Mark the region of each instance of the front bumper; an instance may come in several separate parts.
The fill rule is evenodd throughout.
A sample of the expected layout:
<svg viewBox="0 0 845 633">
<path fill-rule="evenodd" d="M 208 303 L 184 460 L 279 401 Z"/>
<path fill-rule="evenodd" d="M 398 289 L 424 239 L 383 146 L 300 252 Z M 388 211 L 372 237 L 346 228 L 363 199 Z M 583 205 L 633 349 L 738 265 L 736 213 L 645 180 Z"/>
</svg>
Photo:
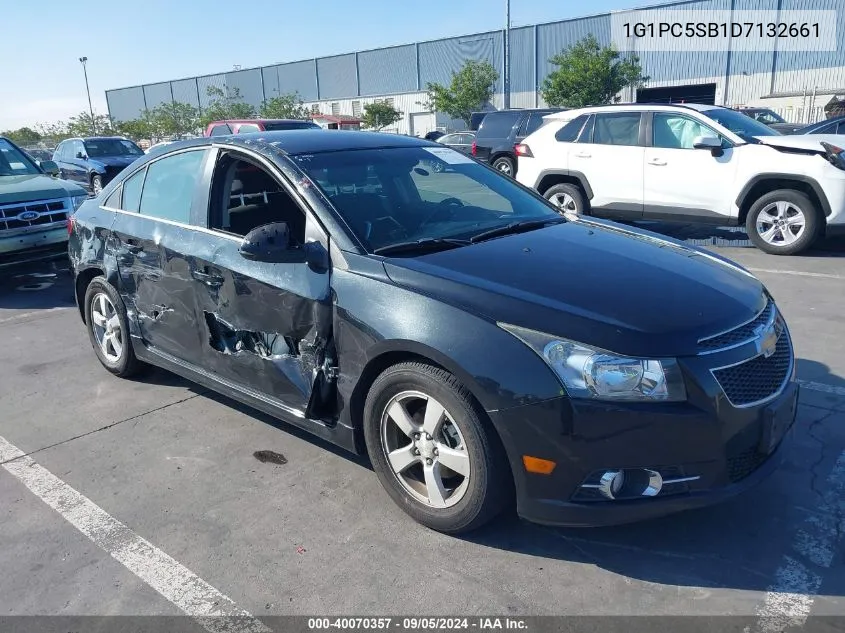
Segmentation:
<svg viewBox="0 0 845 633">
<path fill-rule="evenodd" d="M 67 247 L 68 235 L 66 226 L 63 222 L 61 226 L 4 236 L 0 235 L 0 265 L 23 263 L 27 261 L 34 261 L 59 256 L 67 253 Z"/>
<path fill-rule="evenodd" d="M 791 379 L 777 397 L 755 407 L 735 408 L 718 396 L 711 399 L 712 409 L 700 406 L 694 393 L 690 402 L 671 404 L 617 404 L 561 398 L 489 414 L 502 437 L 515 475 L 518 514 L 536 523 L 567 526 L 598 526 L 628 523 L 718 503 L 750 489 L 776 470 L 788 445 L 797 408 L 798 385 Z M 623 500 L 608 500 L 596 494 L 586 501 L 582 485 L 597 473 L 607 470 L 644 468 L 671 474 L 667 477 L 693 480 L 665 486 L 657 496 Z M 524 454 L 555 461 L 557 465 L 551 475 L 526 473 L 521 461 Z M 783 422 L 774 442 L 769 441 L 767 426 L 774 411 Z"/>
</svg>

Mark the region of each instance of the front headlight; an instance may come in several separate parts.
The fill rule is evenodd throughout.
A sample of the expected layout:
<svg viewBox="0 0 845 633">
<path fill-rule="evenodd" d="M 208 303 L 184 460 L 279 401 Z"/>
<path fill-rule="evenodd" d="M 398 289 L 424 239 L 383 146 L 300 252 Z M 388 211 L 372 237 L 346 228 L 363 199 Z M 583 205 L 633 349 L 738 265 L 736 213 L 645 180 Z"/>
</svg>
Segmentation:
<svg viewBox="0 0 845 633">
<path fill-rule="evenodd" d="M 557 374 L 570 397 L 617 401 L 652 401 L 673 402 L 686 401 L 686 393 L 680 369 L 675 359 L 642 359 L 619 356 L 610 352 L 513 325 L 498 323 L 501 327 L 521 340 L 534 350 Z"/>
<path fill-rule="evenodd" d="M 74 212 L 79 209 L 80 206 L 89 198 L 86 194 L 81 196 L 74 196 L 71 198 Z"/>
</svg>

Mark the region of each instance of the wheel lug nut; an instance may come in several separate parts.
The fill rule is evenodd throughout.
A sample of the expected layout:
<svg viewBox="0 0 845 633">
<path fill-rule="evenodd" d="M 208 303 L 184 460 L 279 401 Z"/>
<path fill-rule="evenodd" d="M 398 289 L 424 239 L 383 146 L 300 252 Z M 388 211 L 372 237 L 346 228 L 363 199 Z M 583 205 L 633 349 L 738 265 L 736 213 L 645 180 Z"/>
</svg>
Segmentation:
<svg viewBox="0 0 845 633">
<path fill-rule="evenodd" d="M 414 452 L 415 455 L 419 455 L 420 453 L 419 449 L 417 449 L 415 448 L 413 452 Z"/>
<path fill-rule="evenodd" d="M 420 434 L 418 433 L 414 433 L 413 437 L 415 438 L 413 439 L 420 439 Z"/>
<path fill-rule="evenodd" d="M 430 459 L 426 459 L 426 463 L 427 465 L 431 465 L 433 462 L 433 460 L 429 458 Z"/>
<path fill-rule="evenodd" d="M 426 438 L 427 440 L 431 440 L 432 438 L 432 436 L 428 434 L 426 434 Z"/>
</svg>

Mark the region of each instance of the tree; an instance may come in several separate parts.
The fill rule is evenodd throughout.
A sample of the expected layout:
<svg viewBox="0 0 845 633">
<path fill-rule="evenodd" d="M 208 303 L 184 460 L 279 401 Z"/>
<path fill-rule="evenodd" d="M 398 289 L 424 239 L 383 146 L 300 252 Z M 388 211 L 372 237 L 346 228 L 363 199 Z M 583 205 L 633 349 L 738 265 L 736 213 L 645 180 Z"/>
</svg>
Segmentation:
<svg viewBox="0 0 845 633">
<path fill-rule="evenodd" d="M 209 86 L 206 91 L 211 100 L 200 117 L 200 126 L 205 127 L 210 123 L 218 120 L 255 118 L 256 114 L 255 108 L 251 105 L 244 102 L 237 88 L 223 90 L 215 86 Z"/>
<path fill-rule="evenodd" d="M 306 119 L 310 118 L 310 112 L 304 105 L 299 93 L 295 92 L 277 96 L 263 102 L 259 111 L 261 117 L 271 119 Z"/>
<path fill-rule="evenodd" d="M 91 114 L 87 112 L 81 112 L 76 116 L 70 118 L 67 124 L 67 131 L 70 136 L 81 136 L 79 137 L 102 135 L 110 135 L 114 133 L 110 118 L 106 115 L 95 114 L 92 120 Z"/>
<path fill-rule="evenodd" d="M 364 105 L 362 120 L 363 126 L 378 131 L 401 120 L 403 116 L 403 112 L 399 111 L 392 105 L 384 101 L 376 101 L 376 102 Z"/>
<path fill-rule="evenodd" d="M 200 118 L 198 109 L 190 104 L 179 102 L 161 103 L 153 109 L 150 115 L 151 128 L 154 133 L 150 136 L 162 137 L 167 136 L 179 138 L 189 134 L 193 134 L 198 131 Z"/>
<path fill-rule="evenodd" d="M 56 143 L 72 136 L 68 129 L 67 124 L 63 121 L 59 121 L 52 123 L 40 123 L 36 124 L 36 130 L 45 140 L 49 139 L 51 141 Z"/>
<path fill-rule="evenodd" d="M 491 100 L 495 83 L 500 75 L 489 62 L 471 60 L 466 62 L 461 70 L 452 74 L 452 80 L 448 87 L 435 83 L 428 83 L 426 87 L 428 95 L 427 107 L 434 111 L 441 111 L 456 119 L 461 119 L 469 126 L 472 112 L 480 109 Z"/>
<path fill-rule="evenodd" d="M 19 145 L 24 146 L 38 143 L 43 136 L 29 127 L 23 127 L 15 130 L 9 130 L 0 132 L 0 135 L 8 138 Z"/>
<path fill-rule="evenodd" d="M 544 79 L 541 94 L 549 106 L 576 108 L 613 103 L 620 101 L 618 93 L 627 86 L 641 87 L 649 78 L 643 75 L 638 56 L 623 58 L 615 46 L 602 47 L 593 35 L 589 35 L 550 59 L 549 62 L 558 67 Z"/>
<path fill-rule="evenodd" d="M 117 132 L 127 137 L 136 141 L 143 139 L 155 140 L 161 136 L 160 131 L 158 128 L 158 123 L 151 110 L 145 109 L 141 113 L 137 119 L 117 122 L 115 126 Z"/>
</svg>

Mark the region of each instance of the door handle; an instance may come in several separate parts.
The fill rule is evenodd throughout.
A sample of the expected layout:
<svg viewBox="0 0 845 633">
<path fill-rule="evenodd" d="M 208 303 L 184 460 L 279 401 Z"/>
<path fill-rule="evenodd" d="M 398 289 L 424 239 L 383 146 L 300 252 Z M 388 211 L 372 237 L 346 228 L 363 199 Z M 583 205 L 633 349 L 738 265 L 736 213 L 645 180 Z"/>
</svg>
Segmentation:
<svg viewBox="0 0 845 633">
<path fill-rule="evenodd" d="M 655 166 L 664 166 L 668 163 L 664 160 L 658 159 L 653 159 L 648 162 L 648 164 Z"/>
<path fill-rule="evenodd" d="M 137 254 L 144 251 L 144 249 L 142 245 L 133 240 L 129 240 L 125 243 L 124 247 L 127 252 L 133 254 Z"/>
<path fill-rule="evenodd" d="M 591 154 L 582 152 L 583 153 L 577 153 L 574 155 L 575 157 L 584 158 L 590 158 L 591 156 Z"/>
<path fill-rule="evenodd" d="M 218 287 L 222 285 L 224 281 L 223 277 L 218 275 L 195 270 L 191 272 L 192 277 L 210 287 Z"/>
</svg>

